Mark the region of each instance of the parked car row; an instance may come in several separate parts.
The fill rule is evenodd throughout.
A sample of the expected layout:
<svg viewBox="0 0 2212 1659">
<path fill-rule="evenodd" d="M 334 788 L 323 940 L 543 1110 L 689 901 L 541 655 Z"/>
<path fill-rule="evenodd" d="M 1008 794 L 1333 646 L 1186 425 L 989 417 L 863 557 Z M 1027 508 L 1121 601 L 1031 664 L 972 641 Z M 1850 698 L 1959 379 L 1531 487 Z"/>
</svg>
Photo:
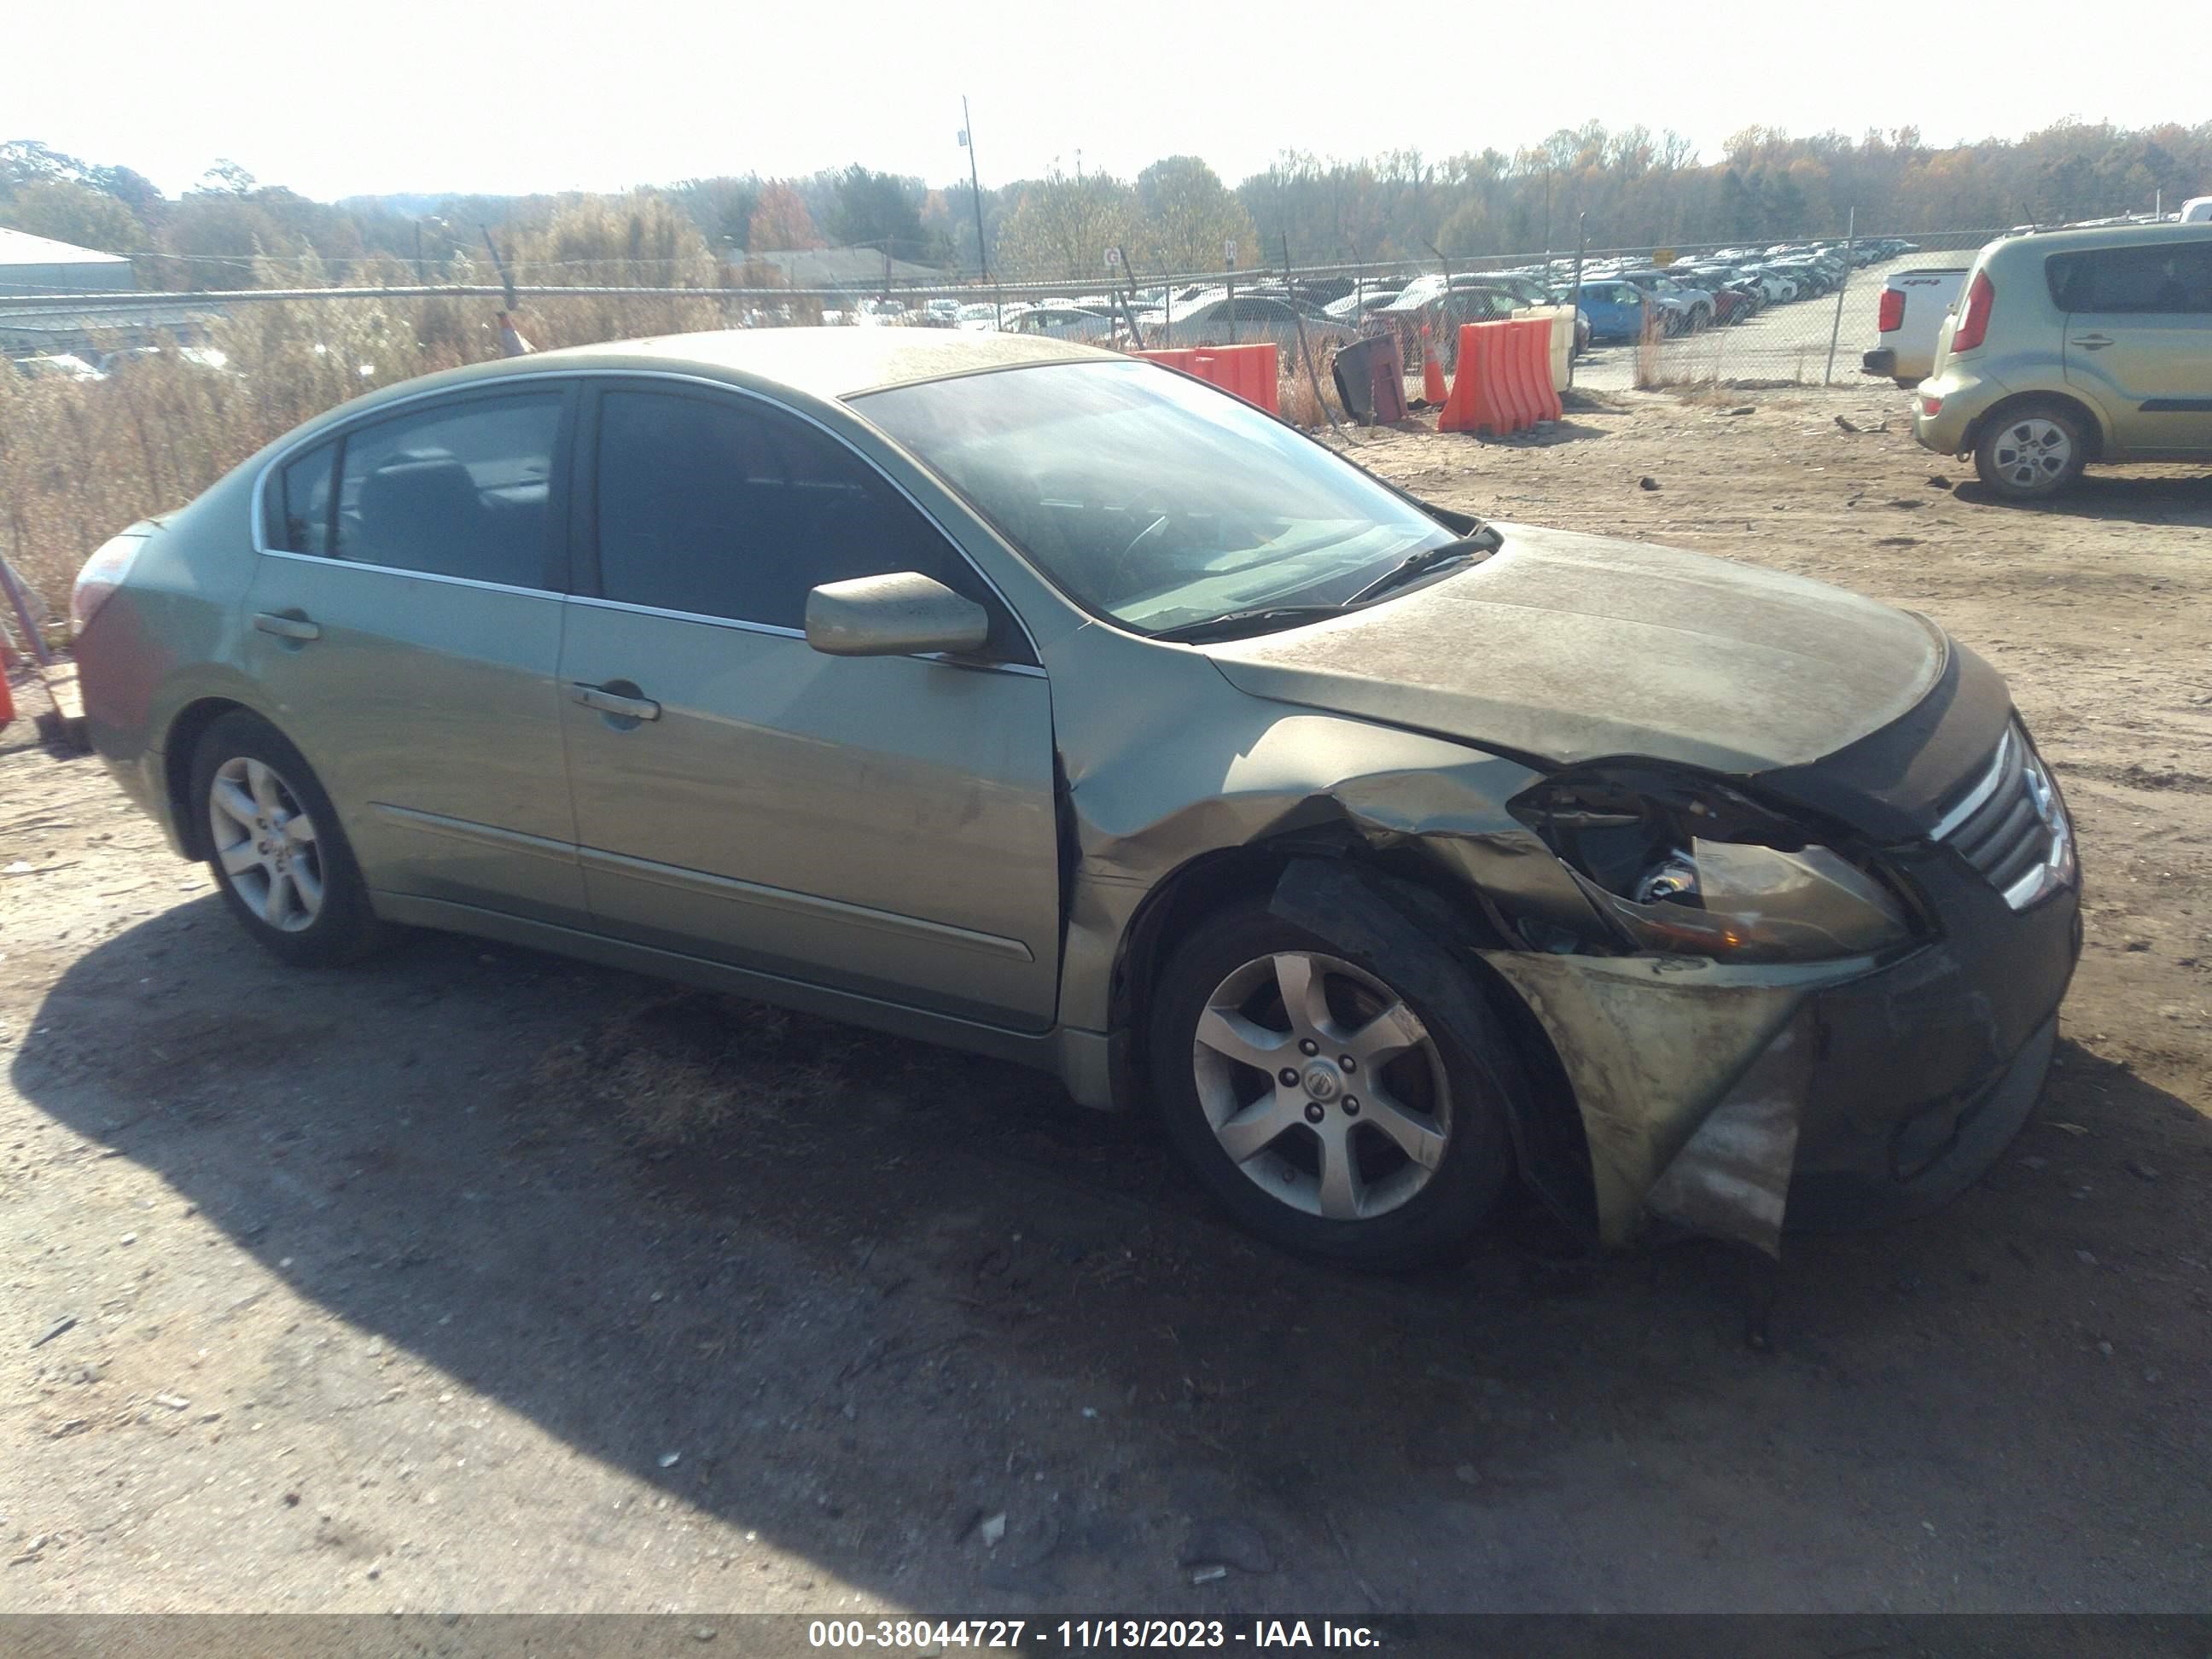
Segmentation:
<svg viewBox="0 0 2212 1659">
<path fill-rule="evenodd" d="M 1848 249 L 1832 244 L 1779 245 L 1765 249 L 1723 249 L 1660 265 L 1610 259 L 1585 264 L 1582 276 L 1582 303 L 1598 339 L 1635 339 L 1650 325 L 1668 336 L 1695 332 L 1717 325 L 1743 322 L 1771 306 L 1833 294 L 1850 268 L 1899 257 L 1917 246 L 1899 239 L 1885 238 L 1852 243 Z M 1564 299 L 1572 291 L 1572 272 L 1555 261 L 1550 270 L 1555 293 Z"/>
<path fill-rule="evenodd" d="M 949 296 L 906 302 L 884 297 L 856 301 L 854 309 L 824 320 L 1015 333 L 1096 343 L 1127 337 L 1130 313 L 1148 341 L 1158 337 L 1178 347 L 1272 340 L 1285 349 L 1334 347 L 1379 327 L 1399 334 L 1415 356 L 1424 325 L 1448 367 L 1458 325 L 1571 301 L 1574 271 L 1567 261 L 1514 269 L 1283 279 L 1257 275 L 1249 287 L 1198 283 L 1030 301 L 960 301 Z M 1912 243 L 1887 237 L 1842 245 L 1819 242 L 1719 250 L 1660 266 L 1638 259 L 1599 260 L 1584 266 L 1575 349 L 1597 340 L 1638 338 L 1650 317 L 1669 337 L 1744 320 L 1770 306 L 1833 293 L 1849 269 L 1915 251 Z"/>
<path fill-rule="evenodd" d="M 1095 343 L 1127 338 L 1131 315 L 1148 344 L 1164 341 L 1178 347 L 1273 341 L 1287 354 L 1297 350 L 1301 336 L 1311 349 L 1343 345 L 1357 337 L 1357 331 L 1311 301 L 1275 284 L 1229 291 L 1225 287 L 1188 286 L 1171 292 L 1161 289 L 1138 292 L 1133 306 L 1126 297 L 1091 295 L 1026 302 L 981 303 L 958 307 L 951 325 L 972 332 L 1000 332 Z"/>
</svg>

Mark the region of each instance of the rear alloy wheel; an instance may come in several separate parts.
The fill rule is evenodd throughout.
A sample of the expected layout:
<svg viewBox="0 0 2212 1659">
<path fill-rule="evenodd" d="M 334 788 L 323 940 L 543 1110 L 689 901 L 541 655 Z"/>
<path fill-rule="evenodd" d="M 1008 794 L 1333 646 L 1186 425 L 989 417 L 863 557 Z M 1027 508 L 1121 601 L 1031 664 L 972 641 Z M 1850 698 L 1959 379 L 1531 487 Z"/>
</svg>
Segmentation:
<svg viewBox="0 0 2212 1659">
<path fill-rule="evenodd" d="M 1501 1026 L 1482 1017 L 1475 1031 L 1455 1030 L 1400 993 L 1382 970 L 1256 908 L 1224 913 L 1203 923 L 1171 962 L 1153 1000 L 1152 1076 L 1168 1131 L 1191 1166 L 1243 1224 L 1285 1248 L 1345 1265 L 1382 1270 L 1411 1269 L 1460 1255 L 1485 1220 L 1513 1166 L 1507 1107 L 1510 1091 L 1525 1086 Z M 1453 1003 L 1484 1011 L 1479 992 Z M 1443 971 L 1462 972 L 1439 955 Z"/>
<path fill-rule="evenodd" d="M 223 762 L 212 781 L 208 802 L 214 863 L 248 908 L 263 924 L 285 933 L 301 933 L 313 926 L 321 910 L 325 890 L 323 864 L 313 820 L 290 785 L 269 764 L 246 756 Z"/>
<path fill-rule="evenodd" d="M 1989 425 L 1974 450 L 1977 472 L 1983 483 L 2007 501 L 2028 501 L 2050 496 L 2067 487 L 2080 475 L 2087 459 L 2083 436 L 2075 418 L 2053 405 L 2030 405 Z"/>
<path fill-rule="evenodd" d="M 380 942 L 382 933 L 334 811 L 306 761 L 283 736 L 258 717 L 240 710 L 218 719 L 202 736 L 194 751 L 192 792 L 205 830 L 210 865 L 228 907 L 257 941 L 286 961 L 302 965 L 332 965 L 355 959 Z"/>
</svg>

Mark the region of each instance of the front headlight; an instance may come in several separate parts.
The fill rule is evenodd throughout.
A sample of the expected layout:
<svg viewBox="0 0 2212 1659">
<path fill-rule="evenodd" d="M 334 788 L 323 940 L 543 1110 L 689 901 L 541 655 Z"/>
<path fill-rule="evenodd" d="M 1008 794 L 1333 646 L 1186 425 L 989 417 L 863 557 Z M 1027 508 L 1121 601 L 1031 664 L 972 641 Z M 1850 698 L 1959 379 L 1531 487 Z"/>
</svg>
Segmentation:
<svg viewBox="0 0 2212 1659">
<path fill-rule="evenodd" d="M 1560 774 L 1516 798 L 1510 809 L 1557 854 L 1626 948 L 1745 963 L 1812 962 L 1875 954 L 1912 942 L 1919 933 L 1907 903 L 1862 860 L 1822 841 L 1817 832 L 1723 784 L 1655 766 L 1613 765 Z"/>
<path fill-rule="evenodd" d="M 2007 889 L 2004 895 L 2008 905 L 2015 911 L 2027 909 L 2054 892 L 2074 883 L 2078 874 L 2078 864 L 2070 819 L 2055 782 L 2033 748 L 2023 742 L 2022 774 L 2031 803 L 2045 831 L 2047 844 L 2045 858 Z"/>
</svg>

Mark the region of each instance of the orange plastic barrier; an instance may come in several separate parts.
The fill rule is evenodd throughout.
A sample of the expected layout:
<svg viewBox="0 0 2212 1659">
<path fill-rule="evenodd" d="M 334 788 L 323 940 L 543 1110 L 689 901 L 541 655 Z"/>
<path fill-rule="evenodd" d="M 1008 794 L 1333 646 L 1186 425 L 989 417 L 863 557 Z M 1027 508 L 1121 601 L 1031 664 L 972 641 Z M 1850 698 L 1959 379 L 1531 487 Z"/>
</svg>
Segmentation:
<svg viewBox="0 0 2212 1659">
<path fill-rule="evenodd" d="M 1555 387 L 1552 369 L 1553 326 L 1547 317 L 1518 321 L 1514 325 L 1527 335 L 1525 348 L 1528 380 L 1535 409 L 1534 418 L 1540 422 L 1549 423 L 1564 418 L 1564 409 Z"/>
<path fill-rule="evenodd" d="M 1512 421 L 1511 430 L 1522 430 L 1534 424 L 1534 412 L 1525 382 L 1525 370 L 1522 360 L 1524 349 L 1522 334 L 1516 325 L 1509 319 L 1498 325 L 1498 337 L 1493 347 L 1496 375 L 1500 386 L 1501 403 L 1510 410 Z"/>
<path fill-rule="evenodd" d="M 1550 322 L 1547 318 L 1462 324 L 1456 372 L 1438 423 L 1440 431 L 1472 431 L 1498 436 L 1562 417 L 1563 410 L 1550 383 Z"/>
<path fill-rule="evenodd" d="M 1133 355 L 1168 366 L 1218 386 L 1273 415 L 1279 415 L 1279 353 L 1275 343 L 1139 351 Z"/>
<path fill-rule="evenodd" d="M 1509 325 L 1512 331 L 1511 351 L 1516 398 L 1526 424 L 1531 426 L 1548 420 L 1548 363 L 1540 368 L 1533 355 L 1536 325 L 1533 319 L 1515 319 Z M 1543 344 L 1548 359 L 1549 324 L 1543 325 Z"/>
<path fill-rule="evenodd" d="M 1438 422 L 1439 431 L 1479 431 L 1498 434 L 1516 429 L 1517 422 L 1511 409 L 1504 402 L 1494 349 L 1501 325 L 1495 323 L 1463 323 L 1460 326 L 1455 376 Z"/>
</svg>

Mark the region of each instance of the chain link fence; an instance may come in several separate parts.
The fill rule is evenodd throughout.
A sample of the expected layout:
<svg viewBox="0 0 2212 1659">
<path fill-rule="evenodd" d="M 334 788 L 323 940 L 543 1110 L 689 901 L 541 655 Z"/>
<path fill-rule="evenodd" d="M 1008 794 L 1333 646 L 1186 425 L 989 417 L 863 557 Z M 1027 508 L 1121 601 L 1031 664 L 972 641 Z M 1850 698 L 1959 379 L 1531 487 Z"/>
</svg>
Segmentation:
<svg viewBox="0 0 2212 1659">
<path fill-rule="evenodd" d="M 1650 311 L 1648 326 L 1636 335 L 1603 332 L 1577 368 L 1577 383 L 1595 389 L 1703 385 L 1862 384 L 1861 356 L 1879 343 L 1880 295 L 1892 274 L 1920 268 L 1965 270 L 1980 247 L 2002 231 L 1979 228 L 1829 241 L 1830 269 L 1813 269 L 1785 254 L 1764 262 L 1737 258 L 1738 249 L 1680 250 L 1666 267 L 1666 297 L 1679 302 L 1663 312 Z M 1624 281 L 1620 269 L 1602 264 L 1585 270 L 1586 313 L 1600 315 L 1599 298 Z"/>
</svg>

